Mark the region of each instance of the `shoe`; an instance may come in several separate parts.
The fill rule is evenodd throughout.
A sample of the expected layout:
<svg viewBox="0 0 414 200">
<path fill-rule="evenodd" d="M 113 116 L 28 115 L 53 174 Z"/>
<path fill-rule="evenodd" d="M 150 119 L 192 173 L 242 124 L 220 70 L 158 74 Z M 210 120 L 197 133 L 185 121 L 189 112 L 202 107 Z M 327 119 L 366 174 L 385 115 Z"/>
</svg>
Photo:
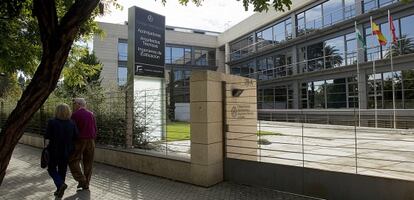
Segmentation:
<svg viewBox="0 0 414 200">
<path fill-rule="evenodd" d="M 58 195 L 58 190 L 57 190 L 53 193 L 55 197 L 56 196 Z"/>
<path fill-rule="evenodd" d="M 81 184 L 80 182 L 77 186 L 77 189 L 82 190 L 87 190 L 90 188 L 85 184 Z"/>
<path fill-rule="evenodd" d="M 64 192 L 67 188 L 68 186 L 64 183 L 63 183 L 57 192 L 57 195 L 55 195 L 59 198 L 62 198 L 64 194 Z"/>
</svg>

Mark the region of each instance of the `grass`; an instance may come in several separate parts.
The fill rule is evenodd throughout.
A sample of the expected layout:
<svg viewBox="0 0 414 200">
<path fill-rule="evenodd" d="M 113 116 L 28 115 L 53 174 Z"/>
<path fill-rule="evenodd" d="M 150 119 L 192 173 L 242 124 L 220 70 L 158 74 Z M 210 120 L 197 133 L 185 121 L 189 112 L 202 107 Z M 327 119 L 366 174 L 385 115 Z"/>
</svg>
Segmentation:
<svg viewBox="0 0 414 200">
<path fill-rule="evenodd" d="M 257 133 L 258 136 L 272 135 L 277 136 L 283 135 L 283 134 L 276 132 L 272 132 L 268 131 L 258 130 Z"/>
<path fill-rule="evenodd" d="M 172 141 L 189 140 L 190 138 L 190 124 L 187 122 L 170 122 L 172 123 L 167 123 L 167 141 Z"/>
<path fill-rule="evenodd" d="M 167 141 L 171 142 L 172 141 L 190 140 L 190 124 L 187 122 L 171 122 L 167 124 Z M 284 134 L 282 134 L 277 132 L 265 131 L 261 130 L 260 132 L 258 129 L 257 134 L 259 136 L 264 136 L 268 135 L 279 136 Z"/>
</svg>

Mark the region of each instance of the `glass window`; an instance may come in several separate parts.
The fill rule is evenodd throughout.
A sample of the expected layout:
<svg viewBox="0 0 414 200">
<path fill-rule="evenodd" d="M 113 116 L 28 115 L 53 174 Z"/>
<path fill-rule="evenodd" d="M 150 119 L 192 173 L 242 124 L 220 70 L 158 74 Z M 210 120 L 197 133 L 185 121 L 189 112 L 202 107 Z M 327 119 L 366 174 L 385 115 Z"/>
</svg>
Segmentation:
<svg viewBox="0 0 414 200">
<path fill-rule="evenodd" d="M 324 87 L 325 81 L 315 81 L 317 82 L 312 82 L 308 83 L 308 94 L 309 108 L 325 108 L 325 91 Z"/>
<path fill-rule="evenodd" d="M 348 19 L 355 16 L 355 0 L 344 0 L 345 7 L 344 10 L 344 15 L 345 19 Z"/>
<path fill-rule="evenodd" d="M 119 41 L 118 46 L 118 60 L 121 61 L 127 61 L 128 49 L 127 51 L 128 47 L 128 44 L 125 42 L 123 42 Z"/>
<path fill-rule="evenodd" d="M 286 37 L 287 41 L 288 40 L 292 38 L 292 23 L 290 18 L 286 20 L 285 21 Z"/>
<path fill-rule="evenodd" d="M 350 33 L 345 36 L 346 44 L 346 65 L 349 65 L 356 64 L 357 60 L 358 49 L 357 48 L 357 43 L 355 33 Z"/>
<path fill-rule="evenodd" d="M 185 48 L 184 51 L 184 61 L 186 65 L 190 65 L 192 64 L 191 57 L 192 52 L 191 48 Z"/>
<path fill-rule="evenodd" d="M 172 59 L 171 54 L 171 47 L 166 47 L 165 50 L 165 63 L 167 64 L 171 64 L 171 57 Z"/>
<path fill-rule="evenodd" d="M 267 59 L 265 58 L 261 58 L 257 60 L 257 67 L 258 79 L 261 80 L 268 80 L 268 78 L 265 74 L 267 70 Z"/>
<path fill-rule="evenodd" d="M 334 24 L 343 20 L 344 14 L 343 4 L 343 0 L 330 0 L 324 3 L 323 4 L 324 22 L 324 26 L 329 26 Z"/>
<path fill-rule="evenodd" d="M 377 39 L 376 36 L 372 35 L 371 29 L 370 27 L 365 29 L 365 37 L 367 46 L 366 53 L 366 60 L 369 61 L 378 60 L 380 57 L 381 52 L 379 44 Z"/>
<path fill-rule="evenodd" d="M 182 48 L 173 47 L 172 49 L 171 47 L 172 52 L 171 54 L 172 60 L 172 64 L 182 64 L 180 65 L 184 64 L 185 59 L 184 56 L 184 49 Z"/>
<path fill-rule="evenodd" d="M 346 86 L 345 77 L 340 79 L 326 80 L 326 84 L 327 102 L 327 108 L 347 108 L 347 103 Z"/>
<path fill-rule="evenodd" d="M 382 56 L 382 58 L 389 58 L 390 56 L 390 46 L 392 43 L 392 39 L 389 26 L 389 25 L 388 21 L 387 23 L 380 24 L 380 27 L 381 31 L 386 38 L 387 39 L 387 43 L 386 46 L 381 46 L 382 52 L 381 50 Z M 400 36 L 399 29 L 399 25 L 398 20 L 394 20 L 394 24 L 396 31 L 397 38 L 399 34 Z M 394 54 L 396 53 L 395 51 Z"/>
<path fill-rule="evenodd" d="M 195 49 L 194 60 L 195 58 L 195 64 L 201 66 L 207 66 L 208 64 L 208 52 L 207 50 Z"/>
<path fill-rule="evenodd" d="M 301 13 L 296 16 L 297 22 L 297 35 L 301 35 L 305 34 L 305 15 L 303 11 L 302 13 Z"/>
<path fill-rule="evenodd" d="M 279 87 L 275 87 L 275 96 L 274 109 L 287 109 L 288 107 L 287 91 L 287 87 L 285 86 L 277 86 Z"/>
<path fill-rule="evenodd" d="M 378 1 L 377 3 L 378 0 L 365 0 L 363 1 L 364 5 L 363 3 L 364 13 L 365 13 L 375 9 L 379 6 L 377 6 Z"/>
<path fill-rule="evenodd" d="M 359 107 L 358 96 L 358 84 L 357 77 L 351 77 L 347 79 L 348 93 L 348 107 L 351 108 L 357 108 Z"/>
<path fill-rule="evenodd" d="M 122 86 L 126 85 L 127 81 L 127 71 L 128 71 L 127 69 L 126 62 L 120 62 L 118 65 L 118 71 L 117 69 L 118 79 L 118 86 Z"/>
<path fill-rule="evenodd" d="M 306 11 L 305 10 L 305 15 L 306 25 L 305 23 L 306 28 L 306 32 L 310 32 L 310 31 L 322 28 L 322 6 L 320 5 L 318 5 Z"/>
<path fill-rule="evenodd" d="M 262 107 L 264 109 L 274 109 L 274 90 L 272 89 L 264 89 L 264 95 Z"/>
<path fill-rule="evenodd" d="M 345 63 L 345 51 L 344 36 L 339 36 L 341 37 L 334 38 L 326 41 L 324 45 L 325 57 L 325 68 L 333 68 L 343 66 Z"/>
<path fill-rule="evenodd" d="M 405 17 L 400 19 L 401 26 L 401 32 L 398 45 L 399 54 L 407 54 L 414 53 L 414 27 L 412 24 L 414 21 L 414 15 L 410 15 L 412 16 Z"/>
<path fill-rule="evenodd" d="M 322 70 L 324 67 L 324 57 L 323 59 L 324 51 L 324 44 L 325 43 L 321 42 L 307 47 L 307 57 L 308 61 L 307 63 L 307 67 L 306 71 L 315 71 Z"/>
<path fill-rule="evenodd" d="M 286 39 L 286 35 L 285 28 L 286 28 L 284 22 L 283 22 L 276 24 L 274 27 L 274 41 L 277 43 L 279 43 L 285 40 Z"/>
<path fill-rule="evenodd" d="M 403 84 L 402 82 L 404 94 L 404 108 L 407 109 L 414 109 L 414 70 L 403 70 L 402 72 Z M 398 79 L 397 80 L 398 82 Z"/>
</svg>

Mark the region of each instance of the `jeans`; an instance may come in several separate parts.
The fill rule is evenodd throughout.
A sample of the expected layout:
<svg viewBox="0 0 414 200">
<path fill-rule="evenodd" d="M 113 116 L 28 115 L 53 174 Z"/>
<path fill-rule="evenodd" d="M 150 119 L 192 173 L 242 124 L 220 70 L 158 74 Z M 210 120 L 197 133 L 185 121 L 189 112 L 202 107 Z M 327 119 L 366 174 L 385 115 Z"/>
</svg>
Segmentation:
<svg viewBox="0 0 414 200">
<path fill-rule="evenodd" d="M 68 158 L 55 158 L 51 157 L 48 164 L 48 170 L 47 170 L 49 174 L 52 178 L 57 189 L 59 189 L 61 186 L 65 181 L 66 174 L 67 170 L 68 162 Z"/>
</svg>

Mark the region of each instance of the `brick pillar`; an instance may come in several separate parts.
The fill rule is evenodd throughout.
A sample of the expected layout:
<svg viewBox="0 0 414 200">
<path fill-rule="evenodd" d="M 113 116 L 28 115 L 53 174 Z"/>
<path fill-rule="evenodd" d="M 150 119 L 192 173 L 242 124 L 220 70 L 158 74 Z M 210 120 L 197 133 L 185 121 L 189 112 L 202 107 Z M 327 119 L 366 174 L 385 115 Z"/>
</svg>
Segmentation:
<svg viewBox="0 0 414 200">
<path fill-rule="evenodd" d="M 222 96 L 221 73 L 209 71 L 193 71 L 191 78 L 190 86 L 191 140 L 191 175 L 192 183 L 198 185 L 208 187 L 223 181 L 223 132 L 222 125 L 223 121 L 222 106 Z"/>
</svg>

